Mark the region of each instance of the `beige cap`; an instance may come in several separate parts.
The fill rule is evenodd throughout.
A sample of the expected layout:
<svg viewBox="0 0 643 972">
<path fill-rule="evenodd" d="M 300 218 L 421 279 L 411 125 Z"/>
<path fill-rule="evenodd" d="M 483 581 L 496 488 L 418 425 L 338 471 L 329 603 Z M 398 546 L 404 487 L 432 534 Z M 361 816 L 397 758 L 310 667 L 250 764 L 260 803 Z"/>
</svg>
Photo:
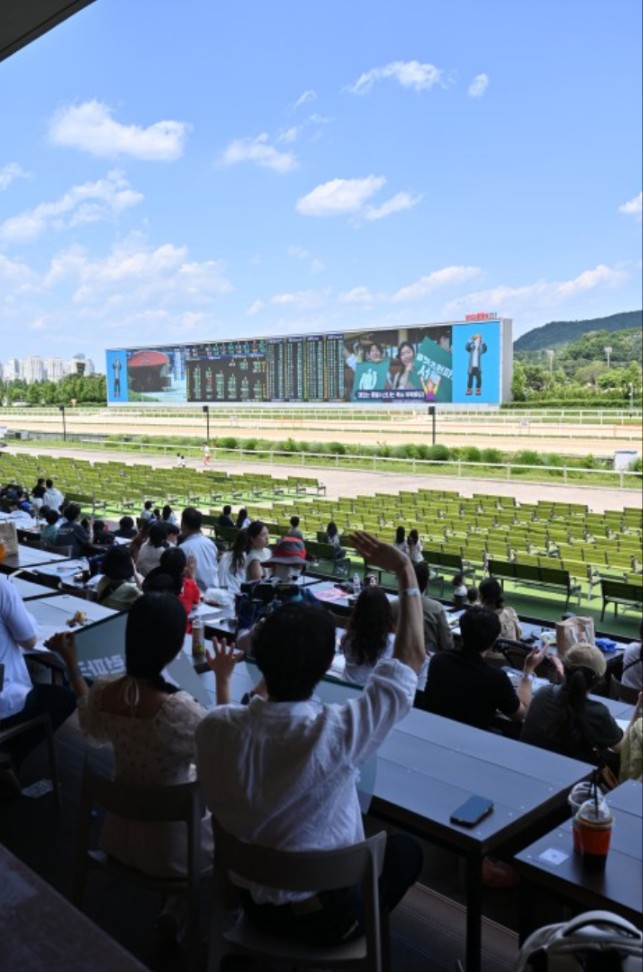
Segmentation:
<svg viewBox="0 0 643 972">
<path fill-rule="evenodd" d="M 564 664 L 566 668 L 573 669 L 582 667 L 590 670 L 595 674 L 597 678 L 602 678 L 606 670 L 606 662 L 603 653 L 597 648 L 586 643 L 579 642 L 568 649 L 564 657 Z"/>
</svg>

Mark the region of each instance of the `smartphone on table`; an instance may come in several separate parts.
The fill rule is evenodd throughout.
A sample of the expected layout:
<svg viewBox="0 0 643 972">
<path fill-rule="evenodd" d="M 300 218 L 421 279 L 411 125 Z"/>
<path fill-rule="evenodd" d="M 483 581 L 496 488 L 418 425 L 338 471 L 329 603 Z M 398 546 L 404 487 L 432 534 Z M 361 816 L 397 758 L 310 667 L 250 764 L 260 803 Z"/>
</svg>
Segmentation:
<svg viewBox="0 0 643 972">
<path fill-rule="evenodd" d="M 474 827 L 487 816 L 491 813 L 494 807 L 493 801 L 480 796 L 473 795 L 453 812 L 450 817 L 450 822 L 467 827 Z"/>
</svg>

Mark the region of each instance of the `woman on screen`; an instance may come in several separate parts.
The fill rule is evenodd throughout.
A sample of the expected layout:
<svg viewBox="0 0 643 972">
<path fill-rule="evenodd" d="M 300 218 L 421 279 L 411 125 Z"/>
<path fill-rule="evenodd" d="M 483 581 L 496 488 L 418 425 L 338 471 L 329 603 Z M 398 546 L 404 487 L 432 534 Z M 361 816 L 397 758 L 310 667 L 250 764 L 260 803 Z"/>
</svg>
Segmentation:
<svg viewBox="0 0 643 972">
<path fill-rule="evenodd" d="M 389 381 L 390 387 L 395 390 L 402 390 L 417 389 L 421 388 L 418 378 L 413 371 L 415 362 L 415 350 L 412 344 L 407 341 L 403 341 L 399 346 L 397 355 L 394 361 L 394 369 L 391 370 Z"/>
</svg>

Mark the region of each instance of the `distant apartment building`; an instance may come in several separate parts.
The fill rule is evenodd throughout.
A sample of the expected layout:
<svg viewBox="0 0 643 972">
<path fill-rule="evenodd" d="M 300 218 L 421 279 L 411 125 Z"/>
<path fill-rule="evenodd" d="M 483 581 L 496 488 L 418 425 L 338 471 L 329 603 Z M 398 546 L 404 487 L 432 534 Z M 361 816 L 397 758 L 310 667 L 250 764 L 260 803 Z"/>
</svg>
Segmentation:
<svg viewBox="0 0 643 972">
<path fill-rule="evenodd" d="M 13 381 L 21 377 L 20 364 L 19 360 L 15 358 L 11 358 L 6 360 L 3 366 L 3 380 L 8 381 Z"/>
<path fill-rule="evenodd" d="M 58 382 L 65 376 L 65 361 L 59 357 L 46 358 L 44 364 L 45 376 L 48 381 Z"/>
<path fill-rule="evenodd" d="M 44 367 L 42 359 L 38 356 L 29 356 L 21 360 L 21 377 L 29 384 L 44 380 Z"/>
</svg>

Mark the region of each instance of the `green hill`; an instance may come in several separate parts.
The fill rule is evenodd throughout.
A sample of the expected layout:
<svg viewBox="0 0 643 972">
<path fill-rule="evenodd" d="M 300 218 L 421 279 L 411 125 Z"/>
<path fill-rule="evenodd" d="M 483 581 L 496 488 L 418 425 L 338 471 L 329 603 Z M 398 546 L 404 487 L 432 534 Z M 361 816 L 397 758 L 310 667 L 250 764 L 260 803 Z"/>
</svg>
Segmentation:
<svg viewBox="0 0 643 972">
<path fill-rule="evenodd" d="M 536 351 L 550 348 L 577 340 L 588 332 L 599 331 L 615 331 L 630 330 L 636 328 L 640 329 L 643 324 L 643 311 L 637 310 L 589 320 L 565 321 L 555 321 L 531 330 L 517 339 L 514 343 L 514 351 Z"/>
</svg>

